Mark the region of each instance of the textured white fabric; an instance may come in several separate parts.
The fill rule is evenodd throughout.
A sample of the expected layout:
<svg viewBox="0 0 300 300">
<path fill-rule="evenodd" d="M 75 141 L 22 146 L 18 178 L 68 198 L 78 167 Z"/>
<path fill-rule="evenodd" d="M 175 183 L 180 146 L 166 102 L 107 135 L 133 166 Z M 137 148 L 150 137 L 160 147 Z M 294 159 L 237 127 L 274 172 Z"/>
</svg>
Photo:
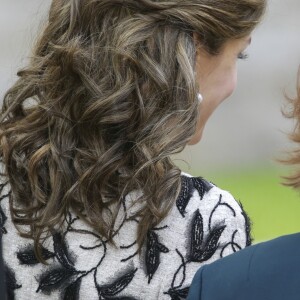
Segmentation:
<svg viewBox="0 0 300 300">
<path fill-rule="evenodd" d="M 128 220 L 136 209 L 138 204 L 132 206 L 133 200 L 137 198 L 137 193 L 132 193 L 127 196 L 117 219 L 118 234 L 115 236 L 116 248 L 102 240 L 100 236 L 74 215 L 70 213 L 65 223 L 66 226 L 56 233 L 45 244 L 49 265 L 38 264 L 31 256 L 33 245 L 32 240 L 21 238 L 18 234 L 11 220 L 8 202 L 9 185 L 4 186 L 1 194 L 3 198 L 0 203 L 2 211 L 3 250 L 5 263 L 16 281 L 11 288 L 11 293 L 17 300 L 76 299 L 86 300 L 105 299 L 185 299 L 193 277 L 200 266 L 210 263 L 220 258 L 245 247 L 249 242 L 249 232 L 248 219 L 240 206 L 228 192 L 224 191 L 200 178 L 193 178 L 186 174 L 182 176 L 183 187 L 180 196 L 183 202 L 177 201 L 167 217 L 159 226 L 151 231 L 140 255 L 136 254 L 136 248 L 135 239 L 138 220 Z"/>
</svg>

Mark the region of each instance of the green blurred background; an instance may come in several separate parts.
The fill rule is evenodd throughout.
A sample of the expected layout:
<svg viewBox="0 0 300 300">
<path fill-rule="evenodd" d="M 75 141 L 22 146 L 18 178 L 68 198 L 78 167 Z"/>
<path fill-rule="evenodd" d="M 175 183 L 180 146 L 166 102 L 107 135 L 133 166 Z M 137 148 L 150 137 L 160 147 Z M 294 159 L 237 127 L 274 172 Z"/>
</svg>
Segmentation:
<svg viewBox="0 0 300 300">
<path fill-rule="evenodd" d="M 279 169 L 275 168 L 261 169 L 257 168 L 253 169 L 239 170 L 234 171 L 230 170 L 208 174 L 207 178 L 223 189 L 230 191 L 237 200 L 241 201 L 242 205 L 252 221 L 252 234 L 255 243 L 273 238 L 282 235 L 298 232 L 300 232 L 300 196 L 298 192 L 280 184 L 283 180 L 280 176 L 288 172 L 284 169 Z"/>
</svg>

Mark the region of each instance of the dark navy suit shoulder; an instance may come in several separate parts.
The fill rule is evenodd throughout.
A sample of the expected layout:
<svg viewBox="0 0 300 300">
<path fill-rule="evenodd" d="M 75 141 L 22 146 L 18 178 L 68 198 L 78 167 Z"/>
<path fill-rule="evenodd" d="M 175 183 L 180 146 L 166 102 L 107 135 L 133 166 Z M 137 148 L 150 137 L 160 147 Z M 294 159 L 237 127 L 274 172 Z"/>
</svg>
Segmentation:
<svg viewBox="0 0 300 300">
<path fill-rule="evenodd" d="M 300 300 L 300 233 L 282 237 L 266 242 L 254 245 L 204 267 L 198 271 L 193 281 L 190 291 L 188 299 L 215 300 L 233 300 L 237 299 L 250 300 L 280 300 L 284 299 L 291 300 Z"/>
<path fill-rule="evenodd" d="M 235 298 L 235 286 L 247 282 L 247 275 L 251 258 L 257 247 L 255 244 L 254 246 L 248 247 L 243 250 L 219 260 L 209 265 L 202 267 L 196 274 L 191 286 L 188 300 L 201 299 L 205 300 L 209 299 L 216 300 L 220 299 L 225 300 L 241 299 L 239 298 Z M 207 299 L 207 292 L 211 296 Z M 220 295 L 219 291 L 224 291 Z M 201 295 L 201 297 L 196 297 L 196 295 Z"/>
</svg>

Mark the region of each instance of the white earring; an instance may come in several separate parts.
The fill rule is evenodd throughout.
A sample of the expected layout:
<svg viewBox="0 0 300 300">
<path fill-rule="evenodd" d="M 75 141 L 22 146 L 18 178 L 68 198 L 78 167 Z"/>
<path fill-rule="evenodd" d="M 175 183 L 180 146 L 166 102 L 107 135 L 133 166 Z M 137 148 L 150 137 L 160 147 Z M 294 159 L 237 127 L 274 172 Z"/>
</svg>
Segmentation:
<svg viewBox="0 0 300 300">
<path fill-rule="evenodd" d="M 203 101 L 203 96 L 199 93 L 197 93 L 197 97 L 199 104 Z"/>
</svg>

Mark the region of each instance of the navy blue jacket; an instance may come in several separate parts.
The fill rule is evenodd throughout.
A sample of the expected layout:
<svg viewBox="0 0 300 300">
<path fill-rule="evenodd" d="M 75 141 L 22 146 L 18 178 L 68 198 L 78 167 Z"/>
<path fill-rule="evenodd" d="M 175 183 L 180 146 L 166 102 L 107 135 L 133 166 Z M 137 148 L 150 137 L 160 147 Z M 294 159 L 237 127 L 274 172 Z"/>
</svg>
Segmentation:
<svg viewBox="0 0 300 300">
<path fill-rule="evenodd" d="M 203 267 L 197 272 L 193 280 L 187 300 L 199 299 L 204 300 L 300 300 L 300 233 L 282 237 L 252 246 Z"/>
</svg>

